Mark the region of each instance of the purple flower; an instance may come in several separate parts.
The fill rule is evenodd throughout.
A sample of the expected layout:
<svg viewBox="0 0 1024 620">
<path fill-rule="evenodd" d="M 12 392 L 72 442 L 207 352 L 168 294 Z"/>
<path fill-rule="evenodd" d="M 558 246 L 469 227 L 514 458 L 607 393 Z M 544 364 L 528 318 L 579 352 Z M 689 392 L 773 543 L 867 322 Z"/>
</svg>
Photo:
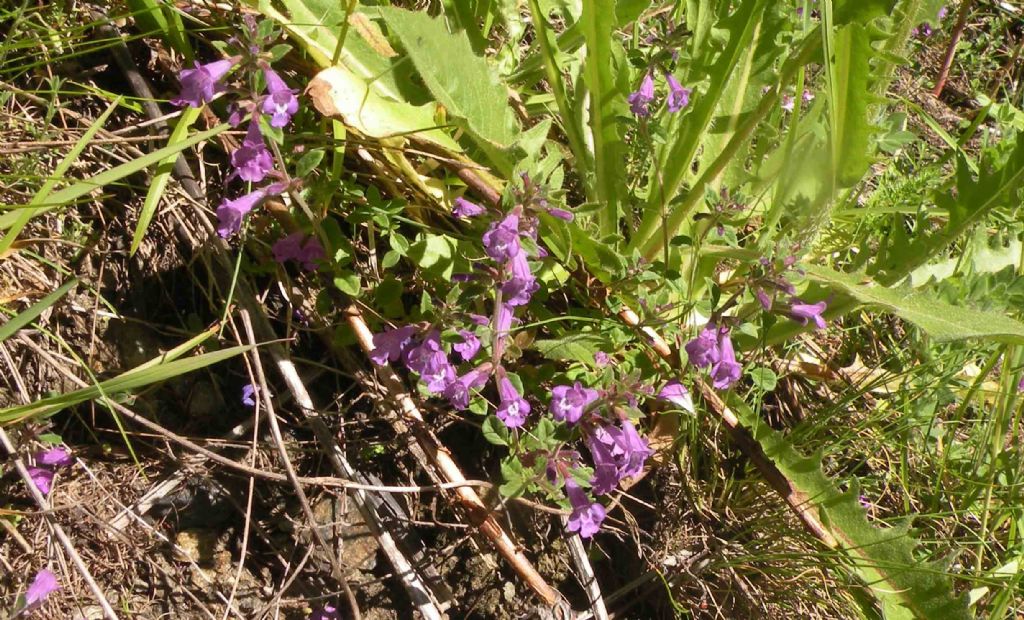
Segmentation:
<svg viewBox="0 0 1024 620">
<path fill-rule="evenodd" d="M 474 369 L 450 382 L 446 387 L 443 393 L 455 409 L 464 410 L 469 406 L 470 394 L 470 390 L 480 388 L 484 386 L 488 379 L 488 374 L 478 369 Z"/>
<path fill-rule="evenodd" d="M 194 69 L 185 69 L 180 72 L 179 79 L 182 89 L 179 97 L 170 101 L 173 105 L 180 106 L 188 105 L 197 108 L 211 101 L 217 93 L 223 92 L 225 88 L 221 80 L 234 65 L 236 61 L 232 59 L 225 59 L 201 65 L 196 61 Z"/>
<path fill-rule="evenodd" d="M 52 572 L 46 569 L 42 569 L 36 575 L 24 594 L 25 607 L 26 611 L 40 606 L 50 594 L 60 588 L 56 575 Z"/>
<path fill-rule="evenodd" d="M 649 104 L 654 100 L 654 83 L 652 74 L 648 72 L 644 77 L 638 90 L 630 94 L 627 99 L 632 113 L 637 116 L 644 117 L 650 115 Z"/>
<path fill-rule="evenodd" d="M 606 516 L 606 509 L 597 501 L 591 502 L 585 491 L 569 477 L 565 479 L 565 490 L 573 511 L 567 521 L 567 529 L 572 532 L 577 532 L 581 538 L 590 538 L 599 531 L 601 524 Z"/>
<path fill-rule="evenodd" d="M 658 394 L 658 398 L 672 403 L 684 410 L 693 413 L 694 407 L 692 397 L 686 388 L 679 381 L 672 379 L 664 386 Z"/>
<path fill-rule="evenodd" d="M 790 304 L 789 317 L 803 325 L 807 324 L 809 320 L 814 320 L 817 329 L 825 329 L 826 323 L 821 315 L 827 309 L 827 304 L 824 300 L 815 304 L 797 303 Z"/>
<path fill-rule="evenodd" d="M 665 76 L 669 89 L 668 102 L 667 101 L 669 112 L 677 112 L 689 105 L 689 100 L 692 90 L 681 85 L 671 73 L 666 73 Z"/>
<path fill-rule="evenodd" d="M 717 329 L 714 325 L 709 323 L 703 329 L 699 335 L 684 346 L 690 363 L 699 368 L 706 367 L 715 363 L 719 360 L 720 356 L 718 345 L 718 336 Z"/>
<path fill-rule="evenodd" d="M 736 359 L 728 328 L 721 328 L 719 332 L 718 347 L 720 355 L 719 360 L 712 366 L 711 373 L 714 389 L 727 389 L 741 377 L 741 367 Z"/>
<path fill-rule="evenodd" d="M 58 446 L 36 454 L 34 459 L 38 464 L 53 467 L 65 467 L 74 463 L 70 453 L 67 449 Z"/>
<path fill-rule="evenodd" d="M 805 103 L 809 103 L 815 99 L 815 96 L 813 92 L 805 89 L 802 94 L 802 101 Z"/>
<path fill-rule="evenodd" d="M 417 330 L 412 324 L 401 327 L 384 331 L 373 335 L 373 342 L 374 348 L 369 354 L 370 359 L 377 365 L 384 365 L 385 363 L 398 361 L 404 355 Z"/>
<path fill-rule="evenodd" d="M 641 437 L 632 422 L 628 420 L 622 420 L 619 432 L 613 434 L 614 442 L 612 452 L 619 463 L 619 478 L 632 477 L 640 474 L 647 459 L 654 452 L 649 447 L 647 440 Z"/>
<path fill-rule="evenodd" d="M 250 383 L 242 387 L 242 404 L 252 408 L 256 406 L 255 396 L 257 389 L 255 385 Z"/>
<path fill-rule="evenodd" d="M 500 401 L 496 413 L 497 417 L 509 428 L 517 428 L 523 425 L 531 409 L 530 404 L 519 394 L 514 385 L 508 378 L 503 369 L 499 368 L 497 379 L 497 385 Z"/>
<path fill-rule="evenodd" d="M 481 344 L 479 338 L 472 332 L 461 328 L 458 332 L 464 341 L 453 345 L 453 349 L 460 354 L 463 361 L 468 361 L 475 357 L 481 348 Z"/>
<path fill-rule="evenodd" d="M 246 181 L 253 182 L 261 182 L 273 168 L 273 160 L 263 138 L 257 119 L 252 119 L 242 145 L 231 154 L 231 161 L 234 171 L 228 180 L 236 176 Z"/>
<path fill-rule="evenodd" d="M 31 466 L 27 468 L 31 480 L 38 490 L 44 495 L 48 495 L 51 490 L 54 473 L 51 469 Z"/>
<path fill-rule="evenodd" d="M 795 101 L 793 96 L 787 94 L 782 96 L 781 108 L 788 112 L 793 112 L 795 105 Z"/>
<path fill-rule="evenodd" d="M 619 482 L 619 468 L 611 448 L 613 442 L 606 428 L 599 427 L 588 437 L 587 445 L 591 453 L 594 466 L 594 474 L 591 480 L 592 490 L 595 495 L 604 495 L 614 490 Z"/>
<path fill-rule="evenodd" d="M 334 606 L 326 603 L 324 606 L 316 609 L 309 616 L 308 620 L 341 620 L 341 616 L 339 611 Z"/>
<path fill-rule="evenodd" d="M 597 367 L 603 367 L 607 366 L 610 362 L 610 357 L 604 351 L 599 351 L 594 354 L 594 362 Z"/>
<path fill-rule="evenodd" d="M 421 379 L 426 385 L 428 391 L 435 394 L 444 394 L 448 386 L 456 381 L 456 373 L 454 368 L 447 359 L 447 357 L 434 356 L 421 374 Z"/>
<path fill-rule="evenodd" d="M 772 306 L 772 298 L 763 290 L 757 287 L 754 292 L 757 299 L 760 304 L 766 311 L 770 311 Z"/>
<path fill-rule="evenodd" d="M 442 393 L 450 382 L 455 379 L 455 372 L 448 359 L 441 345 L 439 333 L 435 330 L 430 332 L 420 345 L 409 349 L 405 354 L 405 363 L 408 368 L 420 374 L 421 380 L 425 383 L 428 390 L 433 393 Z"/>
<path fill-rule="evenodd" d="M 520 251 L 514 255 L 506 265 L 510 272 L 510 277 L 501 287 L 505 303 L 510 306 L 519 306 L 527 304 L 531 297 L 540 287 L 530 269 L 525 252 Z"/>
<path fill-rule="evenodd" d="M 600 397 L 598 391 L 590 388 L 584 388 L 578 381 L 572 386 L 557 386 L 552 389 L 552 398 L 550 408 L 552 414 L 555 419 L 574 425 L 582 416 L 586 408 Z"/>
<path fill-rule="evenodd" d="M 486 253 L 495 261 L 504 262 L 514 257 L 520 253 L 519 234 L 519 219 L 517 215 L 512 214 L 507 216 L 500 222 L 493 223 L 489 229 L 484 234 L 482 238 Z"/>
<path fill-rule="evenodd" d="M 468 316 L 470 320 L 475 324 L 480 326 L 484 326 L 490 324 L 490 319 L 483 315 L 473 313 L 469 313 Z"/>
<path fill-rule="evenodd" d="M 939 11 L 937 15 L 937 20 L 940 21 L 944 19 L 947 15 L 948 11 L 947 7 L 943 6 Z"/>
<path fill-rule="evenodd" d="M 281 264 L 289 260 L 294 260 L 301 263 L 304 269 L 308 271 L 316 271 L 317 263 L 324 258 L 324 249 L 318 240 L 314 237 L 310 236 L 306 242 L 301 241 L 307 237 L 301 232 L 295 232 L 275 242 L 272 248 L 275 260 Z"/>
<path fill-rule="evenodd" d="M 225 199 L 217 209 L 216 214 L 218 218 L 217 232 L 221 237 L 226 239 L 239 232 L 243 219 L 266 195 L 266 189 L 259 189 L 233 200 Z"/>
<path fill-rule="evenodd" d="M 1018 392 L 1024 393 L 1024 378 L 1023 376 L 1017 386 Z"/>
<path fill-rule="evenodd" d="M 549 208 L 548 213 L 552 216 L 565 221 L 574 221 L 574 214 L 566 210 L 555 208 Z"/>
<path fill-rule="evenodd" d="M 295 95 L 298 91 L 289 88 L 274 70 L 267 68 L 263 70 L 267 85 L 267 96 L 264 100 L 261 108 L 264 113 L 271 116 L 270 125 L 276 128 L 284 127 L 289 123 L 291 118 L 298 110 L 298 100 Z"/>
<path fill-rule="evenodd" d="M 461 197 L 457 197 L 454 202 L 454 206 L 452 212 L 454 216 L 470 218 L 484 214 L 486 212 L 485 208 Z"/>
</svg>

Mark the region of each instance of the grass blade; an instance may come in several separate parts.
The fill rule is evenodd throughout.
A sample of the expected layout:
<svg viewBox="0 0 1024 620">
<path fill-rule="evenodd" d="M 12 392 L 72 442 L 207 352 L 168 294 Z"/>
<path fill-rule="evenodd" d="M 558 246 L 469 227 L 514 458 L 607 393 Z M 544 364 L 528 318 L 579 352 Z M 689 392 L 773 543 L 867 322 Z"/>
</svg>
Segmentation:
<svg viewBox="0 0 1024 620">
<path fill-rule="evenodd" d="M 29 324 L 46 310 L 52 306 L 61 298 L 69 292 L 78 282 L 77 278 L 73 278 L 26 310 L 0 326 L 0 342 L 2 342 L 22 328 Z"/>
<path fill-rule="evenodd" d="M 143 205 L 135 231 L 129 254 L 134 255 L 146 233 L 168 183 L 175 163 L 181 154 L 176 153 L 169 156 L 159 163 Z M 189 107 L 184 110 L 168 140 L 167 146 L 172 146 L 183 140 L 191 127 L 199 117 L 202 109 Z"/>
</svg>

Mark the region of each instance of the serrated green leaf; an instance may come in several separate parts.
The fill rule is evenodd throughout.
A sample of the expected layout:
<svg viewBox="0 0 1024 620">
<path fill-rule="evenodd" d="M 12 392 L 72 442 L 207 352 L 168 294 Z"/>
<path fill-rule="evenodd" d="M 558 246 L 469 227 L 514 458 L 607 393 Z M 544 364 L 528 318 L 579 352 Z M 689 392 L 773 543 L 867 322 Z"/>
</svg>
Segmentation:
<svg viewBox="0 0 1024 620">
<path fill-rule="evenodd" d="M 486 418 L 482 425 L 482 433 L 484 438 L 490 443 L 495 445 L 504 446 L 508 446 L 509 430 L 496 416 L 491 415 Z"/>
<path fill-rule="evenodd" d="M 920 328 L 938 341 L 947 341 L 979 338 L 1010 343 L 1024 344 L 1024 324 L 1002 314 L 952 305 L 920 292 L 907 288 L 890 289 L 873 282 L 865 277 L 841 273 L 822 266 L 806 265 L 805 269 L 808 277 L 852 297 L 858 302 L 890 312 Z"/>
<path fill-rule="evenodd" d="M 577 361 L 588 365 L 593 363 L 595 353 L 604 349 L 607 345 L 606 340 L 598 335 L 584 333 L 571 335 L 563 338 L 538 340 L 533 343 L 533 347 L 545 357 L 555 361 Z"/>
<path fill-rule="evenodd" d="M 732 394 L 729 406 L 762 447 L 766 455 L 786 478 L 818 511 L 823 521 L 851 562 L 853 569 L 881 604 L 886 620 L 921 619 L 968 620 L 972 617 L 965 596 L 955 597 L 949 575 L 941 566 L 918 560 L 916 552 L 917 542 L 909 533 L 908 522 L 896 527 L 878 528 L 869 523 L 864 508 L 859 505 L 859 489 L 855 480 L 846 492 L 841 491 L 823 472 L 820 454 L 808 458 L 798 452 L 784 435 L 772 429 L 740 399 Z"/>
<path fill-rule="evenodd" d="M 516 141 L 521 131 L 509 105 L 506 87 L 497 79 L 497 71 L 488 64 L 487 60 L 475 55 L 465 32 L 449 33 L 443 21 L 420 11 L 409 11 L 392 7 L 378 7 L 391 32 L 399 39 L 430 92 L 469 133 L 497 167 L 506 174 L 512 170 L 511 162 L 505 153 Z"/>
</svg>

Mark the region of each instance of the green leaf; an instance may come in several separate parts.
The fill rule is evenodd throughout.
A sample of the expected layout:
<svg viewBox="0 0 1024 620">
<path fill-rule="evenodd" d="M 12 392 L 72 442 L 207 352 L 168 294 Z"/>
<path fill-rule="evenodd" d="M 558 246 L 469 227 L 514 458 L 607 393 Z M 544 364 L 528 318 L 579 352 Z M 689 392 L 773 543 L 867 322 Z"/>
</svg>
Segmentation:
<svg viewBox="0 0 1024 620">
<path fill-rule="evenodd" d="M 295 172 L 295 176 L 301 178 L 306 176 L 321 163 L 326 153 L 323 149 L 316 149 L 305 153 L 296 165 Z"/>
<path fill-rule="evenodd" d="M 42 399 L 32 403 L 0 410 L 0 424 L 7 424 L 32 417 L 40 417 L 54 414 L 65 408 L 87 401 L 119 393 L 127 392 L 194 371 L 231 358 L 251 350 L 253 346 L 239 346 L 188 358 L 166 362 L 159 357 L 143 367 L 137 368 L 95 385 L 65 394 Z"/>
<path fill-rule="evenodd" d="M 771 392 L 776 388 L 778 380 L 776 373 L 771 368 L 760 366 L 747 369 L 746 373 L 751 379 L 755 386 L 766 392 Z"/>
<path fill-rule="evenodd" d="M 24 311 L 0 326 L 0 342 L 2 342 L 22 328 L 29 324 L 46 310 L 51 307 L 61 298 L 69 292 L 78 282 L 77 278 L 72 278 L 57 289 Z"/>
<path fill-rule="evenodd" d="M 538 340 L 533 343 L 533 347 L 545 357 L 555 361 L 575 361 L 590 365 L 593 364 L 594 354 L 607 348 L 607 342 L 605 338 L 594 334 L 583 333 L 579 334 L 573 334 L 562 338 Z"/>
<path fill-rule="evenodd" d="M 497 167 L 507 174 L 512 169 L 511 162 L 504 153 L 515 143 L 521 130 L 508 103 L 507 88 L 497 79 L 497 72 L 486 60 L 474 54 L 465 32 L 449 33 L 442 20 L 433 18 L 421 11 L 411 11 L 390 7 L 378 7 L 390 30 L 399 39 L 430 92 L 469 133 Z"/>
<path fill-rule="evenodd" d="M 838 30 L 834 37 L 834 62 L 832 68 L 832 88 L 828 91 L 832 96 L 830 103 L 834 114 L 832 121 L 833 160 L 834 176 L 839 187 L 848 187 L 858 182 L 871 164 L 868 149 L 873 127 L 868 118 L 870 63 L 874 55 L 868 29 L 858 24 L 851 24 Z"/>
<path fill-rule="evenodd" d="M 445 279 L 449 279 L 454 269 L 456 245 L 454 240 L 446 236 L 427 233 L 423 235 L 421 239 L 409 247 L 408 256 L 421 268 L 441 274 Z"/>
<path fill-rule="evenodd" d="M 952 305 L 920 292 L 907 288 L 890 289 L 873 282 L 863 276 L 844 274 L 825 267 L 806 264 L 805 269 L 808 277 L 850 296 L 858 302 L 887 311 L 917 326 L 938 341 L 947 341 L 980 338 L 1002 342 L 1024 344 L 1024 324 L 1001 314 Z"/>
<path fill-rule="evenodd" d="M 359 297 L 362 292 L 361 279 L 359 274 L 346 270 L 340 270 L 334 279 L 334 283 L 337 288 L 343 292 L 353 297 Z"/>
<path fill-rule="evenodd" d="M 522 464 L 517 460 L 511 460 L 507 459 L 501 463 L 501 469 L 502 477 L 505 481 L 499 488 L 500 493 L 506 497 L 518 497 L 523 493 L 531 482 Z"/>
<path fill-rule="evenodd" d="M 589 0 L 584 3 L 580 21 L 586 42 L 586 60 L 583 77 L 590 96 L 589 121 L 594 154 L 596 198 L 603 205 L 599 215 L 599 226 L 602 236 L 618 232 L 620 204 L 625 186 L 624 149 L 618 117 L 624 110 L 625 85 L 622 80 L 616 78 L 616 64 L 620 65 L 618 75 L 625 77 L 624 62 L 616 63 L 613 54 L 615 43 L 616 0 Z"/>
<path fill-rule="evenodd" d="M 172 48 L 182 54 L 190 65 L 194 55 L 188 40 L 183 22 L 175 7 L 167 3 L 156 0 L 127 0 L 127 4 L 140 30 L 146 34 L 156 33 L 162 35 Z"/>
<path fill-rule="evenodd" d="M 851 562 L 853 569 L 882 605 L 883 615 L 887 620 L 920 619 L 968 620 L 971 616 L 965 596 L 955 597 L 949 577 L 944 567 L 919 560 L 916 552 L 917 542 L 909 533 L 909 521 L 894 527 L 879 528 L 868 522 L 864 508 L 859 505 L 859 487 L 855 479 L 847 491 L 843 492 L 823 473 L 820 453 L 810 457 L 800 454 L 785 436 L 769 427 L 761 418 L 735 395 L 730 396 L 729 406 L 787 480 L 816 508 L 824 523 Z"/>
<path fill-rule="evenodd" d="M 145 199 L 134 234 L 129 254 L 134 255 L 146 233 L 169 181 L 176 161 L 181 155 L 177 153 L 169 156 L 158 164 Z M 200 116 L 201 108 L 188 107 L 183 112 L 169 138 L 167 145 L 171 146 L 184 140 L 187 135 L 188 131 Z"/>
<path fill-rule="evenodd" d="M 485 440 L 492 444 L 502 446 L 508 446 L 509 430 L 496 416 L 491 415 L 486 418 L 482 425 L 482 433 Z"/>
</svg>

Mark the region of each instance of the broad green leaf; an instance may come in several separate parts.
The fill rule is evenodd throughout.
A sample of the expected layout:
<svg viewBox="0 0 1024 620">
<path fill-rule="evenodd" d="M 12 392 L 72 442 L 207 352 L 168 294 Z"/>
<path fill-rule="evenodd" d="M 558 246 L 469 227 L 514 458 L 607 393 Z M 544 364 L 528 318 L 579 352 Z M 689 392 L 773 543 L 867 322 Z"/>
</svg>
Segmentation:
<svg viewBox="0 0 1024 620">
<path fill-rule="evenodd" d="M 888 288 L 859 276 L 841 273 L 825 267 L 809 265 L 804 267 L 808 277 L 850 296 L 858 302 L 889 312 L 917 326 L 938 341 L 947 341 L 978 338 L 1010 343 L 1024 344 L 1024 324 L 1001 314 L 952 305 L 908 288 Z"/>
<path fill-rule="evenodd" d="M 893 527 L 877 527 L 868 522 L 865 510 L 859 503 L 859 487 L 855 479 L 845 493 L 823 473 L 820 453 L 810 457 L 800 454 L 785 436 L 771 428 L 741 400 L 733 395 L 729 402 L 731 409 L 762 447 L 766 455 L 791 484 L 816 508 L 822 520 L 852 564 L 852 568 L 881 604 L 885 620 L 923 619 L 966 620 L 972 617 L 967 605 L 966 596 L 955 597 L 949 577 L 944 567 L 918 559 L 917 542 L 909 533 L 909 521 Z"/>
<path fill-rule="evenodd" d="M 0 409 L 0 424 L 7 424 L 32 417 L 51 415 L 71 406 L 106 395 L 126 392 L 182 375 L 226 360 L 251 350 L 253 346 L 239 346 L 183 359 L 181 359 L 129 371 L 93 386 L 57 396 L 42 399 L 25 405 Z"/>
<path fill-rule="evenodd" d="M 834 40 L 831 95 L 833 100 L 829 102 L 833 111 L 831 134 L 833 149 L 834 178 L 838 187 L 848 187 L 860 181 L 870 164 L 868 148 L 873 128 L 868 118 L 870 64 L 874 54 L 867 28 L 858 24 L 851 24 L 841 28 L 835 33 Z"/>
<path fill-rule="evenodd" d="M 548 339 L 538 340 L 533 343 L 533 347 L 546 358 L 557 361 L 576 361 L 592 366 L 594 359 L 594 353 L 607 349 L 607 340 L 599 335 L 588 333 L 579 333 L 556 339 Z"/>
<path fill-rule="evenodd" d="M 56 302 L 70 291 L 78 282 L 77 278 L 72 278 L 57 289 L 23 312 L 12 318 L 2 325 L 0 325 L 0 342 L 2 342 L 22 328 L 29 324 L 47 309 L 53 306 Z"/>
<path fill-rule="evenodd" d="M 310 83 L 307 90 L 317 110 L 326 116 L 340 119 L 348 126 L 369 137 L 384 138 L 413 135 L 436 144 L 454 152 L 461 150 L 458 144 L 444 132 L 437 128 L 431 105 L 414 106 L 407 103 L 393 101 L 384 97 L 375 90 L 368 87 L 367 83 L 344 66 L 336 66 L 322 70 Z"/>
<path fill-rule="evenodd" d="M 586 56 L 583 76 L 589 95 L 589 122 L 594 155 L 595 195 L 601 206 L 598 213 L 599 229 L 604 236 L 618 232 L 620 207 L 623 191 L 626 186 L 624 162 L 624 148 L 617 117 L 625 112 L 624 105 L 625 85 L 623 79 L 626 74 L 624 62 L 616 62 L 613 52 L 617 44 L 614 36 L 616 0 L 589 0 L 584 3 L 580 21 L 586 42 Z"/>
<path fill-rule="evenodd" d="M 514 144 L 521 131 L 508 103 L 507 88 L 499 81 L 496 70 L 483 58 L 475 55 L 465 33 L 449 33 L 443 21 L 431 17 L 424 12 L 416 12 L 390 7 L 379 7 L 379 11 L 384 18 L 391 33 L 398 38 L 431 93 L 470 134 L 497 167 L 505 173 L 511 172 L 511 162 L 506 153 Z"/>
<path fill-rule="evenodd" d="M 140 214 L 130 249 L 130 255 L 134 255 L 146 233 L 149 225 L 157 209 L 171 175 L 175 163 L 181 154 L 173 154 L 158 164 Z M 187 107 L 183 112 L 169 138 L 167 145 L 171 146 L 183 140 L 191 127 L 201 115 L 201 108 Z"/>
</svg>

